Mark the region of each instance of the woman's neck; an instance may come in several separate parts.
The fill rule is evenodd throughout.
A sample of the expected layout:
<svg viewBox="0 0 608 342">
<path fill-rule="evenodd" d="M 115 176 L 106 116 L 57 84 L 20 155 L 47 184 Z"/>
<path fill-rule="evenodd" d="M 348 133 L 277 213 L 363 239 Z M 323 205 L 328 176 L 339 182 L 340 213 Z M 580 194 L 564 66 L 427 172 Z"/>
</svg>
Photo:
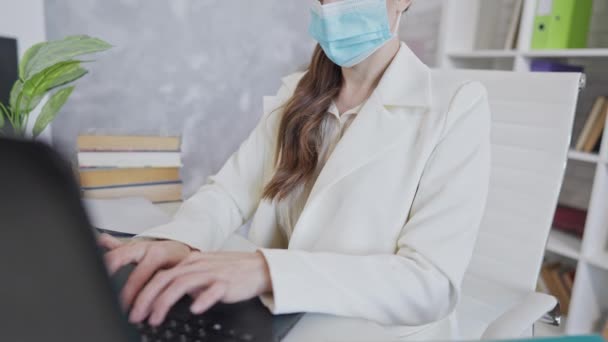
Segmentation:
<svg viewBox="0 0 608 342">
<path fill-rule="evenodd" d="M 342 88 L 336 102 L 337 106 L 341 113 L 358 105 L 365 101 L 371 94 L 377 85 L 385 71 L 399 50 L 400 46 L 400 41 L 395 38 L 390 41 L 372 55 L 361 63 L 351 68 L 342 68 L 343 82 Z"/>
</svg>

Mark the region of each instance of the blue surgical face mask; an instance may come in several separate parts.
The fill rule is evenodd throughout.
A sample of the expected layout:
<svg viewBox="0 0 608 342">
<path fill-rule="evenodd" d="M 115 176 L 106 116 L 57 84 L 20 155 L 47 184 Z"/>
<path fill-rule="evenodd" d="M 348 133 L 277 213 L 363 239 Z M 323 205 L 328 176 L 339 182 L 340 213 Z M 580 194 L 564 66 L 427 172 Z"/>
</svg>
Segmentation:
<svg viewBox="0 0 608 342">
<path fill-rule="evenodd" d="M 310 35 L 320 44 L 328 58 L 341 67 L 351 67 L 358 64 L 366 59 L 396 36 L 395 32 L 391 32 L 386 4 L 386 0 L 343 0 L 323 5 L 316 0 L 311 12 L 311 21 L 309 29 Z"/>
</svg>

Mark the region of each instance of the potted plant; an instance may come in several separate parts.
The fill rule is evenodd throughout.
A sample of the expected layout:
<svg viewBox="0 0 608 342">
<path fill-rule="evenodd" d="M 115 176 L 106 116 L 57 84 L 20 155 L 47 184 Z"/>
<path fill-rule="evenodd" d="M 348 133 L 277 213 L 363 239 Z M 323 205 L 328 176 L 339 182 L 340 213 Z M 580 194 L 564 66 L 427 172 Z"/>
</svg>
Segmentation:
<svg viewBox="0 0 608 342">
<path fill-rule="evenodd" d="M 86 62 L 75 58 L 82 56 L 111 49 L 111 45 L 100 39 L 83 35 L 67 37 L 61 40 L 44 42 L 35 45 L 28 49 L 19 64 L 19 78 L 12 88 L 9 103 L 5 104 L 0 103 L 0 135 L 10 135 L 23 138 L 28 137 L 37 138 L 55 118 L 75 88 L 73 83 L 87 74 L 89 72 L 81 65 Z M 30 115 L 43 101 L 48 93 L 50 95 L 43 105 L 31 132 L 28 131 L 28 124 Z"/>
</svg>

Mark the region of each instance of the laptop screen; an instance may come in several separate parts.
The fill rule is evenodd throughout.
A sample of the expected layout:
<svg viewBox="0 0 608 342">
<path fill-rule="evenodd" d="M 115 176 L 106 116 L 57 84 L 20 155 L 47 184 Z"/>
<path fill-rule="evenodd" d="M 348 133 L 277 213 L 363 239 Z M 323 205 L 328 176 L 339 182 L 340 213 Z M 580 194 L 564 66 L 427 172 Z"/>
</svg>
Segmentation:
<svg viewBox="0 0 608 342">
<path fill-rule="evenodd" d="M 14 83 L 18 78 L 18 58 L 17 43 L 16 39 L 3 37 L 0 37 L 0 102 L 6 105 L 9 100 L 10 91 Z"/>
</svg>

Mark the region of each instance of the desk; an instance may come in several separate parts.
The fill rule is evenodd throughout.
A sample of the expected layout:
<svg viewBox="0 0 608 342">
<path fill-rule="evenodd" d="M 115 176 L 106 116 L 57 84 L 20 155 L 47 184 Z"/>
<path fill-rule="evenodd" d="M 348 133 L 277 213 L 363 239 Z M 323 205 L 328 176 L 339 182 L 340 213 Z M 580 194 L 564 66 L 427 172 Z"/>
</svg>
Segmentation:
<svg viewBox="0 0 608 342">
<path fill-rule="evenodd" d="M 319 342 L 323 341 L 374 342 L 413 340 L 452 340 L 454 330 L 450 320 L 446 319 L 440 322 L 422 329 L 418 327 L 384 327 L 371 321 L 318 314 L 305 314 L 283 341 L 288 342 Z M 233 234 L 227 241 L 222 249 L 226 251 L 254 251 L 258 248 L 241 234 Z M 157 206 L 172 217 L 179 207 L 180 203 L 168 203 L 159 205 Z"/>
</svg>

